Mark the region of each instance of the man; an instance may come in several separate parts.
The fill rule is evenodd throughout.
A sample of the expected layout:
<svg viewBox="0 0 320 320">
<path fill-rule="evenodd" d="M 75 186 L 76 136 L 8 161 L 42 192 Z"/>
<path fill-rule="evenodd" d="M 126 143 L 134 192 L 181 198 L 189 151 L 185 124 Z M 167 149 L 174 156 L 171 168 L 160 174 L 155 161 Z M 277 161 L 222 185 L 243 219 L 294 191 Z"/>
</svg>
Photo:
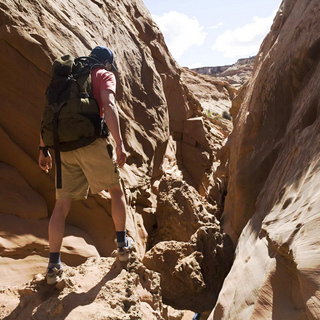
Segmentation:
<svg viewBox="0 0 320 320">
<path fill-rule="evenodd" d="M 111 157 L 107 152 L 105 139 L 99 138 L 88 145 L 74 150 L 61 153 L 62 189 L 56 189 L 56 203 L 49 224 L 49 240 L 50 254 L 46 277 L 48 284 L 54 284 L 61 277 L 63 269 L 61 263 L 60 252 L 64 231 L 66 217 L 70 209 L 72 200 L 87 199 L 89 187 L 92 193 L 98 193 L 104 190 L 108 190 L 112 200 L 112 216 L 116 232 L 119 261 L 126 261 L 133 242 L 131 238 L 126 236 L 125 228 L 126 222 L 126 207 L 125 198 L 119 182 L 119 175 Z M 92 93 L 100 108 L 100 115 L 105 121 L 116 144 L 116 165 L 120 168 L 126 163 L 126 155 L 120 130 L 119 118 L 115 102 L 116 79 L 111 70 L 116 70 L 112 51 L 106 47 L 98 46 L 93 49 L 90 55 L 98 63 L 91 69 Z M 52 159 L 50 153 L 46 153 L 44 141 L 40 135 L 39 167 L 47 173 L 52 167 Z"/>
</svg>

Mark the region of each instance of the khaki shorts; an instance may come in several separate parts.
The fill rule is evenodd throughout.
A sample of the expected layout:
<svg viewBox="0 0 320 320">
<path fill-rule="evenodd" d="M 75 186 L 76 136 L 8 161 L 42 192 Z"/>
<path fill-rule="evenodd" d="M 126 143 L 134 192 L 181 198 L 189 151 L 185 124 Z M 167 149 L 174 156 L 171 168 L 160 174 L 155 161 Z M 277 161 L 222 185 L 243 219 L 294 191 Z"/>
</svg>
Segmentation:
<svg viewBox="0 0 320 320">
<path fill-rule="evenodd" d="M 119 185 L 119 174 L 115 164 L 113 162 L 108 153 L 106 146 L 106 140 L 99 138 L 89 145 L 78 149 L 66 152 L 61 152 L 62 187 L 62 189 L 56 189 L 56 199 L 70 198 L 78 200 L 87 198 L 89 190 L 90 189 L 93 194 L 98 193 L 109 188 L 109 187 Z"/>
</svg>

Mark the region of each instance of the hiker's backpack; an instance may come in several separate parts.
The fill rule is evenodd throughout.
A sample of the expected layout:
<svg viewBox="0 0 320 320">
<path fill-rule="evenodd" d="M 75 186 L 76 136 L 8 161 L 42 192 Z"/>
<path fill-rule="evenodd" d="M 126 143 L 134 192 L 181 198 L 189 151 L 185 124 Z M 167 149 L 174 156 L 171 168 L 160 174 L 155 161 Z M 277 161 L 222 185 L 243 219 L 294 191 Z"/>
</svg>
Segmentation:
<svg viewBox="0 0 320 320">
<path fill-rule="evenodd" d="M 47 101 L 44 112 L 41 127 L 41 136 L 46 146 L 55 150 L 55 154 L 57 177 L 57 187 L 61 189 L 61 170 L 60 151 L 70 151 L 88 145 L 98 138 L 108 136 L 108 131 L 104 121 L 100 116 L 99 107 L 93 96 L 91 86 L 91 69 L 98 65 L 96 60 L 90 57 L 84 57 L 74 58 L 70 55 L 66 55 L 54 61 L 52 71 L 52 78 L 46 92 Z"/>
</svg>

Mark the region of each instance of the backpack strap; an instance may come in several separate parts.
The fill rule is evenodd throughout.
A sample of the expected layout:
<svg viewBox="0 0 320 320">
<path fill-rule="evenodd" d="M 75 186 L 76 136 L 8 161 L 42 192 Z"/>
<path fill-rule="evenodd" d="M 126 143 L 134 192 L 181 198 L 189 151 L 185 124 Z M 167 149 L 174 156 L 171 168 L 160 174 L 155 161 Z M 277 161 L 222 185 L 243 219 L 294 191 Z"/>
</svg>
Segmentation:
<svg viewBox="0 0 320 320">
<path fill-rule="evenodd" d="M 52 105 L 53 113 L 53 146 L 55 155 L 56 169 L 56 184 L 57 189 L 61 189 L 62 187 L 62 180 L 61 163 L 60 144 L 58 132 L 58 120 L 61 109 L 66 103 L 67 102 L 61 102 L 63 103 L 57 104 L 56 103 Z"/>
</svg>

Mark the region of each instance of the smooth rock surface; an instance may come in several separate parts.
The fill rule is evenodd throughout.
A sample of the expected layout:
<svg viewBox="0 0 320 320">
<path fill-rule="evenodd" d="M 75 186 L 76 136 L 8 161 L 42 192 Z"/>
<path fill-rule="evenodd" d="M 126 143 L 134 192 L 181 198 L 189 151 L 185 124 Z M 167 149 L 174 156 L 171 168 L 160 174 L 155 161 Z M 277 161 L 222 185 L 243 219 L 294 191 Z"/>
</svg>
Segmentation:
<svg viewBox="0 0 320 320">
<path fill-rule="evenodd" d="M 15 168 L 4 163 L 0 163 L 0 213 L 10 214 L 27 219 L 38 219 L 47 217 L 47 206 L 45 200 L 31 188 Z"/>
<path fill-rule="evenodd" d="M 1 225 L 0 234 L 0 275 L 0 288 L 26 284 L 36 273 L 45 273 L 48 262 L 49 250 L 47 237 L 48 223 L 48 219 L 34 220 L 28 220 L 10 215 L 0 214 Z M 85 232 L 74 226 L 66 225 L 65 236 L 61 251 L 63 263 L 69 266 L 77 266 L 83 263 L 90 257 L 100 257 L 90 238 Z"/>
<path fill-rule="evenodd" d="M 319 106 L 320 96 L 320 43 L 318 31 L 320 27 L 320 5 L 318 0 L 284 0 L 269 34 L 261 46 L 253 76 L 247 88 L 235 120 L 235 127 L 229 142 L 230 152 L 229 181 L 224 213 L 224 231 L 230 235 L 237 244 L 235 261 L 221 291 L 216 305 L 209 320 L 268 319 L 278 320 L 289 319 L 320 320 L 320 236 L 319 232 L 320 222 L 319 214 L 320 202 L 319 192 L 320 170 L 319 162 L 320 120 Z"/>
</svg>

